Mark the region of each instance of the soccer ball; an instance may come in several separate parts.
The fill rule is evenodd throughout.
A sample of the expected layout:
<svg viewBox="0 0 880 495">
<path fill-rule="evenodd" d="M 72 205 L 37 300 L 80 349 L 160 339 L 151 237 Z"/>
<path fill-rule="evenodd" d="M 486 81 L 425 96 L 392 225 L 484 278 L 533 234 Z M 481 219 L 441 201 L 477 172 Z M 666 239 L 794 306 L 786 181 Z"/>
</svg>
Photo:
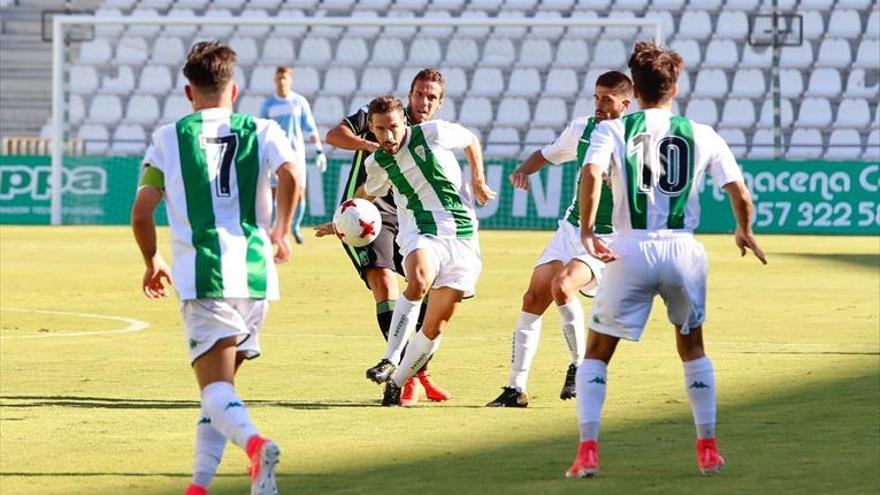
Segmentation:
<svg viewBox="0 0 880 495">
<path fill-rule="evenodd" d="M 380 232 L 382 223 L 379 211 L 372 202 L 357 198 L 345 201 L 336 210 L 333 217 L 333 223 L 337 237 L 347 244 L 354 247 L 363 247 L 372 242 Z"/>
</svg>

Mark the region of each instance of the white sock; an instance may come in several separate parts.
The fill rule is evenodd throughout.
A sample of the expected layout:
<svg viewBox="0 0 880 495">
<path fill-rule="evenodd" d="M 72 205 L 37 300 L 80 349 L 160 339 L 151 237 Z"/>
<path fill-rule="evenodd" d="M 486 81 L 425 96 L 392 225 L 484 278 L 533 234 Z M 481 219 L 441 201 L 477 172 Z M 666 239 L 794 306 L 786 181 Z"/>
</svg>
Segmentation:
<svg viewBox="0 0 880 495">
<path fill-rule="evenodd" d="M 584 358 L 586 347 L 586 339 L 584 325 L 584 317 L 583 308 L 578 298 L 574 297 L 567 303 L 558 307 L 561 319 L 562 331 L 569 349 L 571 357 L 571 365 L 579 366 Z"/>
<path fill-rule="evenodd" d="M 716 412 L 716 397 L 714 373 L 712 362 L 709 357 L 705 356 L 701 358 L 683 363 L 685 375 L 685 387 L 691 406 L 697 431 L 698 438 L 713 438 L 715 434 Z"/>
<path fill-rule="evenodd" d="M 196 427 L 196 440 L 192 482 L 206 489 L 210 487 L 223 455 L 227 441 L 225 437 L 213 427 L 210 417 L 203 407 L 200 413 L 199 421 Z"/>
<path fill-rule="evenodd" d="M 213 426 L 218 432 L 243 449 L 245 450 L 248 438 L 259 433 L 251 422 L 246 408 L 243 402 L 236 394 L 234 387 L 231 383 L 223 381 L 209 383 L 202 391 L 202 409 L 207 412 Z"/>
<path fill-rule="evenodd" d="M 404 295 L 397 300 L 392 316 L 386 349 L 383 358 L 388 360 L 396 366 L 400 362 L 401 354 L 417 324 L 422 300 L 409 301 Z"/>
<path fill-rule="evenodd" d="M 526 393 L 528 376 L 531 365 L 538 348 L 541 330 L 542 316 L 521 311 L 512 339 L 512 346 L 511 365 L 509 381 L 509 386 L 514 388 L 521 392 Z"/>
<path fill-rule="evenodd" d="M 400 365 L 395 371 L 391 379 L 394 383 L 400 387 L 411 377 L 417 373 L 439 347 L 442 335 L 438 335 L 433 341 L 429 340 L 422 332 L 417 332 L 409 344 L 406 353 Z"/>
<path fill-rule="evenodd" d="M 606 394 L 607 366 L 604 361 L 592 359 L 585 359 L 578 368 L 576 378 L 576 394 L 578 418 L 581 436 L 581 441 L 592 440 L 598 440 L 599 425 Z"/>
</svg>

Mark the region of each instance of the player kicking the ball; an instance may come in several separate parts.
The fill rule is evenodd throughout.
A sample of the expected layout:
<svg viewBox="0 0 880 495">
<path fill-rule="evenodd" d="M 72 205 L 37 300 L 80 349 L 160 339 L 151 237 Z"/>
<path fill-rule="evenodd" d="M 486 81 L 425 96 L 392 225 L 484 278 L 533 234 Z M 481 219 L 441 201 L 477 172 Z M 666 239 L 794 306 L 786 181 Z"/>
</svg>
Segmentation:
<svg viewBox="0 0 880 495">
<path fill-rule="evenodd" d="M 743 256 L 749 248 L 762 263 L 767 262 L 751 230 L 752 201 L 735 158 L 724 140 L 710 127 L 670 113 L 684 62 L 678 54 L 647 41 L 638 42 L 628 62 L 641 110 L 621 118 L 600 123 L 594 132 L 584 160 L 581 188 L 581 240 L 587 252 L 608 263 L 592 309 L 586 356 L 576 376 L 580 443 L 576 459 L 565 475 L 569 477 L 589 477 L 598 474 L 598 437 L 600 417 L 606 393 L 607 368 L 620 338 L 638 341 L 648 319 L 654 297 L 659 294 L 666 304 L 669 321 L 674 325 L 677 350 L 684 366 L 685 389 L 692 409 L 697 432 L 696 450 L 698 466 L 703 474 L 716 473 L 725 465 L 715 440 L 716 398 L 713 364 L 704 351 L 702 336 L 706 310 L 706 281 L 708 264 L 704 247 L 692 236 L 700 221 L 699 189 L 708 170 L 715 184 L 727 190 L 736 221 L 735 242 Z M 602 176 L 610 173 L 614 200 L 612 221 L 616 237 L 609 243 L 596 234 Z"/>
<path fill-rule="evenodd" d="M 473 296 L 482 264 L 477 234 L 477 221 L 472 200 L 453 150 L 463 149 L 470 166 L 474 198 L 482 206 L 496 195 L 485 183 L 481 144 L 472 133 L 460 125 L 441 121 L 432 121 L 407 127 L 402 102 L 391 96 L 383 96 L 370 101 L 368 117 L 370 130 L 376 137 L 380 147 L 365 161 L 367 179 L 357 196 L 373 199 L 393 191 L 399 223 L 398 242 L 404 262 L 407 287 L 394 308 L 386 350 L 380 362 L 366 372 L 367 377 L 377 383 L 386 383 L 382 406 L 400 406 L 401 387 L 437 350 L 442 334 L 462 299 Z M 429 295 L 428 306 L 421 329 L 413 337 L 401 363 L 401 353 L 416 325 L 422 300 Z"/>
<path fill-rule="evenodd" d="M 512 339 L 512 355 L 509 382 L 498 397 L 486 405 L 490 407 L 524 407 L 528 406 L 527 381 L 532 361 L 537 351 L 541 329 L 542 316 L 552 302 L 556 303 L 562 322 L 562 329 L 571 357 L 560 396 L 564 400 L 576 397 L 575 376 L 577 368 L 584 358 L 585 344 L 583 309 L 576 295 L 579 290 L 586 296 L 592 297 L 600 280 L 604 263 L 588 254 L 580 242 L 578 188 L 576 187 L 572 201 L 559 222 L 559 228 L 534 268 Z M 575 118 L 554 142 L 533 153 L 510 175 L 510 181 L 515 188 L 528 189 L 528 177 L 545 166 L 548 161 L 557 164 L 576 160 L 579 168 L 589 145 L 591 134 L 600 120 L 619 118 L 628 108 L 632 94 L 632 83 L 626 75 L 616 71 L 603 73 L 597 80 L 594 97 L 595 103 L 595 116 Z M 597 232 L 603 235 L 611 235 L 611 190 L 606 186 L 603 190 L 597 220 Z"/>
<path fill-rule="evenodd" d="M 144 160 L 144 173 L 132 212 L 132 228 L 146 265 L 142 286 L 148 298 L 166 297 L 166 284 L 172 282 L 172 274 L 157 249 L 153 213 L 164 196 L 173 242 L 173 283 L 180 297 L 189 356 L 201 393 L 201 410 L 196 429 L 194 474 L 185 495 L 206 495 L 228 440 L 245 450 L 250 460 L 251 495 L 276 495 L 275 467 L 281 454 L 278 445 L 259 434 L 233 384 L 236 372 L 242 361 L 260 356 L 259 331 L 268 312 L 268 301 L 278 298 L 279 290 L 275 263 L 289 260 L 291 218 L 301 193 L 296 158 L 289 140 L 275 122 L 231 112 L 239 90 L 233 80 L 236 53 L 228 47 L 214 42 L 199 42 L 190 51 L 183 72 L 187 79 L 186 95 L 192 102 L 194 113 L 157 130 Z M 277 222 L 268 234 L 272 211 L 270 174 L 277 174 Z"/>
</svg>

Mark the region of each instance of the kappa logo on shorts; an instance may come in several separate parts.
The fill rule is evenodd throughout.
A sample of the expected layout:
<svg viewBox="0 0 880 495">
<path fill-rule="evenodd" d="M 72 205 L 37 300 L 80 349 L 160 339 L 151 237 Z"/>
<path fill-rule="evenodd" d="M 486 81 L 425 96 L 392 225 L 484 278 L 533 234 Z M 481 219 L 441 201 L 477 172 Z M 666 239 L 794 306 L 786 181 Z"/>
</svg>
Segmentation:
<svg viewBox="0 0 880 495">
<path fill-rule="evenodd" d="M 701 381 L 694 381 L 689 387 L 689 388 L 694 389 L 706 389 L 710 388 L 708 385 Z"/>
<path fill-rule="evenodd" d="M 211 419 L 208 417 L 203 417 L 199 420 L 198 425 L 208 424 L 211 424 Z"/>
<path fill-rule="evenodd" d="M 190 349 L 194 349 L 198 346 L 199 342 L 198 341 L 194 339 L 190 339 L 189 341 L 189 345 Z"/>
<path fill-rule="evenodd" d="M 600 319 L 597 314 L 596 316 L 595 313 L 592 317 L 592 322 L 598 324 L 602 323 L 601 322 Z"/>
<path fill-rule="evenodd" d="M 415 153 L 422 161 L 426 160 L 426 153 L 424 147 L 425 146 L 419 145 L 414 148 Z"/>
<path fill-rule="evenodd" d="M 599 384 L 604 385 L 606 384 L 606 380 L 598 375 L 591 380 L 586 383 L 595 383 Z"/>
</svg>

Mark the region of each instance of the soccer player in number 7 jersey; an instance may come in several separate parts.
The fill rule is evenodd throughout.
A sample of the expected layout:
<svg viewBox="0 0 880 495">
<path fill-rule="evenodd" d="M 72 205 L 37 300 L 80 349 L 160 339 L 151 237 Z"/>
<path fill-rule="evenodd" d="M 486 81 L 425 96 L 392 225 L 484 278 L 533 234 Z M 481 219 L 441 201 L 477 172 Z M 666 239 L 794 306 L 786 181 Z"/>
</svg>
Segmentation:
<svg viewBox="0 0 880 495">
<path fill-rule="evenodd" d="M 367 179 L 357 196 L 375 198 L 393 191 L 399 223 L 398 242 L 404 262 L 407 286 L 394 309 L 385 354 L 377 365 L 367 370 L 367 377 L 377 383 L 386 383 L 382 406 L 400 406 L 401 387 L 437 351 L 442 333 L 463 298 L 472 297 L 482 265 L 477 234 L 477 221 L 473 201 L 484 204 L 496 196 L 485 182 L 480 142 L 472 133 L 460 125 L 442 121 L 431 121 L 407 127 L 402 103 L 391 95 L 371 100 L 368 117 L 369 126 L 381 146 L 365 161 Z M 463 148 L 471 169 L 473 192 L 468 190 L 458 161 L 452 152 Z M 422 299 L 430 293 L 428 306 L 422 326 L 409 343 L 401 362 L 401 353 L 416 325 Z"/>
<path fill-rule="evenodd" d="M 165 284 L 173 282 L 180 298 L 189 356 L 201 393 L 201 411 L 196 427 L 196 443 L 193 476 L 185 495 L 206 495 L 222 457 L 227 439 L 244 450 L 250 459 L 251 495 L 277 495 L 274 470 L 281 452 L 276 443 L 259 435 L 233 385 L 235 373 L 244 360 L 260 356 L 259 331 L 268 312 L 268 301 L 278 299 L 279 289 L 275 263 L 289 260 L 291 217 L 302 190 L 297 178 L 297 160 L 288 138 L 275 122 L 231 112 L 238 90 L 233 78 L 236 55 L 231 48 L 215 42 L 199 42 L 192 47 L 183 70 L 188 82 L 185 90 L 195 112 L 157 130 L 144 160 L 144 173 L 132 211 L 132 228 L 146 265 L 142 286 L 146 295 L 153 299 L 167 296 Z M 174 259 L 173 276 L 157 249 L 153 214 L 164 196 L 172 235 Z M 277 221 L 269 234 L 272 206 L 270 174 L 278 175 Z"/>
<path fill-rule="evenodd" d="M 642 110 L 617 119 L 600 123 L 594 132 L 583 164 L 581 189 L 581 239 L 587 252 L 607 263 L 590 318 L 586 358 L 578 370 L 576 379 L 580 442 L 576 459 L 565 475 L 572 477 L 590 477 L 598 474 L 598 434 L 601 411 L 606 393 L 607 367 L 620 338 L 637 341 L 645 327 L 655 295 L 663 297 L 669 320 L 675 328 L 676 346 L 684 368 L 684 383 L 697 430 L 696 453 L 699 470 L 705 474 L 717 473 L 724 464 L 715 440 L 716 398 L 713 364 L 705 354 L 702 336 L 706 310 L 707 257 L 703 246 L 692 236 L 700 221 L 699 190 L 707 170 L 715 184 L 727 190 L 736 221 L 735 242 L 744 256 L 748 248 L 763 264 L 767 261 L 751 230 L 752 201 L 730 148 L 712 128 L 670 113 L 684 61 L 676 52 L 640 40 L 629 60 L 635 94 Z M 596 221 L 602 177 L 607 172 L 611 178 L 614 204 L 612 221 L 615 239 L 608 244 L 597 235 Z"/>
<path fill-rule="evenodd" d="M 541 330 L 542 316 L 552 302 L 556 303 L 562 323 L 562 330 L 571 356 L 560 398 L 566 400 L 575 397 L 575 372 L 585 356 L 585 342 L 583 309 L 577 297 L 578 291 L 591 298 L 599 282 L 604 264 L 587 253 L 580 242 L 578 192 L 576 186 L 573 200 L 560 220 L 558 230 L 540 257 L 533 271 L 513 336 L 509 383 L 498 397 L 486 405 L 490 407 L 525 407 L 529 404 L 526 386 L 532 361 L 537 351 Z M 608 71 L 597 78 L 595 92 L 595 116 L 575 118 L 554 142 L 535 152 L 511 174 L 510 180 L 514 187 L 528 189 L 528 176 L 535 173 L 549 161 L 558 164 L 574 161 L 579 169 L 596 125 L 602 120 L 618 118 L 627 110 L 632 96 L 632 83 L 626 75 L 616 71 Z M 597 231 L 603 235 L 611 235 L 611 191 L 606 185 L 603 189 Z"/>
</svg>

